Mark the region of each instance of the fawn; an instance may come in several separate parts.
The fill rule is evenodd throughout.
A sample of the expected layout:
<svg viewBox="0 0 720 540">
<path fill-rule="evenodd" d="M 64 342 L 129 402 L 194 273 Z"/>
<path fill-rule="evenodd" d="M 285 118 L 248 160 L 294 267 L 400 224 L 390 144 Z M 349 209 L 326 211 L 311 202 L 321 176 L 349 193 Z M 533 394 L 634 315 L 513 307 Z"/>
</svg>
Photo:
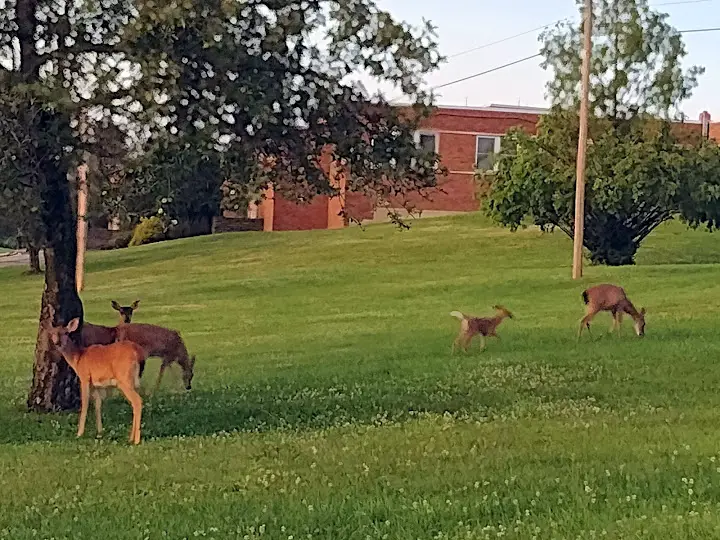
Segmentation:
<svg viewBox="0 0 720 540">
<path fill-rule="evenodd" d="M 129 441 L 134 444 L 140 444 L 140 434 L 142 407 L 142 400 L 138 392 L 141 365 L 146 361 L 146 353 L 141 347 L 132 342 L 122 341 L 106 345 L 92 345 L 86 348 L 77 345 L 69 335 L 78 330 L 80 323 L 79 318 L 74 318 L 65 326 L 46 326 L 50 341 L 54 345 L 77 375 L 80 381 L 81 406 L 77 436 L 81 437 L 84 433 L 90 396 L 92 392 L 96 417 L 97 434 L 101 435 L 103 430 L 101 415 L 101 410 L 105 389 L 109 387 L 117 387 L 124 395 L 133 408 L 133 418 Z"/>
<path fill-rule="evenodd" d="M 142 347 L 146 352 L 148 356 L 155 356 L 163 358 L 159 375 L 153 391 L 154 393 L 159 388 L 164 372 L 175 361 L 181 366 L 183 374 L 183 380 L 186 390 L 190 390 L 194 372 L 195 356 L 190 357 L 183 340 L 177 331 L 150 324 L 122 323 L 116 327 L 116 341 L 131 341 Z"/>
<path fill-rule="evenodd" d="M 639 312 L 627 297 L 623 288 L 610 284 L 601 284 L 587 289 L 581 294 L 586 307 L 587 314 L 581 319 L 578 335 L 579 340 L 585 326 L 590 333 L 590 322 L 600 311 L 608 311 L 612 313 L 613 321 L 612 332 L 620 329 L 623 313 L 627 313 L 634 320 L 634 326 L 637 336 L 643 337 L 645 333 L 645 318 L 646 310 L 642 307 Z"/>
<path fill-rule="evenodd" d="M 495 331 L 505 318 L 513 318 L 513 314 L 503 306 L 496 305 L 492 307 L 497 311 L 497 315 L 494 317 L 483 318 L 466 315 L 458 311 L 451 312 L 450 315 L 460 320 L 461 324 L 460 332 L 453 344 L 452 349 L 453 354 L 458 346 L 462 347 L 466 352 L 474 335 L 479 335 L 481 340 L 481 350 L 484 350 L 486 345 L 485 337 L 495 337 L 500 340 Z"/>
</svg>

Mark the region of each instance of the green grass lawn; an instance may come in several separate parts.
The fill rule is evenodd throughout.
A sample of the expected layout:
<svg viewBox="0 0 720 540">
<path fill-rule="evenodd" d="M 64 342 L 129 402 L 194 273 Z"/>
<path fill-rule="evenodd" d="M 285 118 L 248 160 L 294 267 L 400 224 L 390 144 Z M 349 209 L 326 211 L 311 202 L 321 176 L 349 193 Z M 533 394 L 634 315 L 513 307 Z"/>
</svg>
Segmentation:
<svg viewBox="0 0 720 540">
<path fill-rule="evenodd" d="M 150 538 L 343 539 L 720 538 L 720 337 L 716 323 L 720 302 L 720 237 L 671 224 L 652 234 L 633 268 L 589 267 L 582 283 L 570 281 L 571 242 L 559 234 L 493 229 L 478 215 L 420 221 L 405 233 L 386 226 L 334 231 L 221 235 L 90 255 L 84 298 L 88 321 L 110 324 L 116 319 L 109 302 L 142 299 L 134 320 L 179 328 L 197 359 L 193 391 L 183 391 L 177 371 L 166 377 L 161 392 L 145 403 L 142 446 L 130 447 L 126 442 L 132 413 L 120 395 L 105 402 L 105 439 L 95 440 L 92 412 L 85 439 L 75 440 L 77 414 L 39 416 L 25 412 L 42 281 L 16 268 L 0 270 L 2 329 L 0 336 L 0 538 Z M 647 337 L 636 339 L 626 318 L 621 337 L 609 336 L 610 315 L 597 316 L 592 335 L 577 344 L 575 334 L 583 309 L 580 293 L 586 285 L 609 280 L 623 285 L 636 305 L 648 308 Z M 496 303 L 504 303 L 517 316 L 500 327 L 501 342 L 490 340 L 486 352 L 449 356 L 459 323 L 447 314 L 455 309 L 483 315 Z M 144 388 L 153 383 L 160 363 L 154 358 L 145 373 Z"/>
</svg>

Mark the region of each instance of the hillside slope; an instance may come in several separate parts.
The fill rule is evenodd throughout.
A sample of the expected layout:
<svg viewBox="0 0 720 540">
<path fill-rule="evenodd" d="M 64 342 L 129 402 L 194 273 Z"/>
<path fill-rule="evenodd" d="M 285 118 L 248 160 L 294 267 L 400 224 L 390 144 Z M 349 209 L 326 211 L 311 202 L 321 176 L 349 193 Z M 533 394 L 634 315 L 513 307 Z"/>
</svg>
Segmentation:
<svg viewBox="0 0 720 540">
<path fill-rule="evenodd" d="M 562 235 L 492 228 L 480 215 L 418 221 L 409 232 L 382 226 L 334 231 L 235 234 L 183 240 L 112 252 L 90 253 L 84 299 L 88 321 L 114 324 L 110 301 L 142 300 L 135 320 L 177 327 L 198 359 L 192 393 L 182 391 L 177 373 L 166 378 L 160 394 L 146 402 L 141 448 L 124 446 L 131 412 L 119 396 L 105 406 L 106 441 L 93 441 L 92 415 L 85 440 L 74 440 L 77 415 L 36 416 L 24 413 L 42 281 L 17 269 L 0 269 L 3 357 L 0 374 L 0 486 L 14 495 L 0 507 L 0 537 L 91 538 L 98 528 L 113 532 L 108 538 L 192 538 L 478 538 L 583 537 L 606 530 L 612 537 L 686 538 L 688 534 L 711 537 L 719 530 L 720 475 L 715 468 L 720 410 L 717 315 L 720 305 L 720 238 L 673 223 L 656 232 L 641 251 L 637 266 L 621 268 L 588 267 L 583 282 L 570 281 L 571 242 Z M 578 344 L 574 336 L 584 309 L 579 294 L 589 283 L 620 282 L 637 305 L 648 308 L 647 338 L 635 339 L 627 320 L 621 337 L 606 335 L 611 317 L 599 315 L 591 337 Z M 447 314 L 454 309 L 483 315 L 496 303 L 506 304 L 517 316 L 500 327 L 501 342 L 490 340 L 486 352 L 449 356 L 458 323 Z M 157 374 L 158 360 L 151 360 L 143 383 L 147 388 Z"/>
</svg>

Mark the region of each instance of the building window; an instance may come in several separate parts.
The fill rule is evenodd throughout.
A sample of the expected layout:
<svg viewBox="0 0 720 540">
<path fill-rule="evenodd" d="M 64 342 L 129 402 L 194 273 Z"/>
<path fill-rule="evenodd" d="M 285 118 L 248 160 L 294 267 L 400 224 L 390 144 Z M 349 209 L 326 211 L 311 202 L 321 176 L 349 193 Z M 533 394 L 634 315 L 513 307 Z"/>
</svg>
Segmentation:
<svg viewBox="0 0 720 540">
<path fill-rule="evenodd" d="M 424 132 L 420 131 L 415 133 L 415 141 L 417 146 L 422 149 L 429 152 L 439 153 L 438 149 L 439 149 L 438 143 L 439 139 L 436 133 L 430 132 Z"/>
<path fill-rule="evenodd" d="M 494 166 L 496 153 L 499 153 L 501 137 L 491 136 L 478 136 L 476 143 L 476 158 L 475 160 L 476 168 L 480 170 L 491 170 Z"/>
</svg>

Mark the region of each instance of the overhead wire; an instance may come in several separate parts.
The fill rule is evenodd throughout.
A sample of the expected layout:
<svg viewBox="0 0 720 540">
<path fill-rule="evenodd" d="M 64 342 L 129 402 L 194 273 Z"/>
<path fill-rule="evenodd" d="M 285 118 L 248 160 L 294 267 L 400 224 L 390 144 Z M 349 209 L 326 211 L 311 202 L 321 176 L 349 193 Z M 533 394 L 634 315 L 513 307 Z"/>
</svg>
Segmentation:
<svg viewBox="0 0 720 540">
<path fill-rule="evenodd" d="M 540 31 L 560 23 L 571 20 L 571 17 L 566 17 L 529 30 L 490 42 L 455 53 L 451 54 L 446 58 L 451 59 L 455 58 L 502 43 L 530 34 Z M 714 0 L 674 0 L 672 1 L 654 4 L 650 7 L 658 7 L 680 5 L 704 3 L 712 2 Z"/>
<path fill-rule="evenodd" d="M 530 56 L 529 56 L 477 73 L 454 80 L 432 87 L 432 90 L 435 90 L 470 80 L 509 67 L 522 63 L 541 56 L 540 52 Z M 709 28 L 704 28 L 684 30 L 678 32 L 682 34 L 695 33 L 715 32 L 720 31 L 720 27 L 707 27 Z"/>
<path fill-rule="evenodd" d="M 457 84 L 507 68 L 540 57 L 540 52 L 532 55 L 516 60 L 467 76 L 434 86 L 430 89 L 436 90 Z M 529 34 L 539 31 L 564 21 L 569 21 L 571 18 L 564 18 L 530 30 L 462 51 L 449 56 L 450 59 L 457 57 L 520 37 Z M 657 7 L 704 3 L 711 2 L 714 0 L 674 0 L 672 1 L 655 4 L 651 7 Z M 720 27 L 698 28 L 696 29 L 682 30 L 678 33 L 699 33 L 720 31 Z"/>
</svg>

